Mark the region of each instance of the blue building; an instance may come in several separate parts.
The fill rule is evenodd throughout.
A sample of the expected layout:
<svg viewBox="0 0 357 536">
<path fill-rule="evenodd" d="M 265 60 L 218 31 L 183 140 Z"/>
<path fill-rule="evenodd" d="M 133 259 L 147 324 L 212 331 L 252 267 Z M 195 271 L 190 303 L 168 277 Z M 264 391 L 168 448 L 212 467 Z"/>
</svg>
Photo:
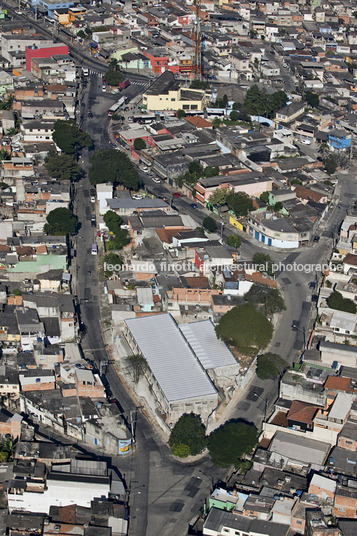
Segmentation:
<svg viewBox="0 0 357 536">
<path fill-rule="evenodd" d="M 64 2 L 52 2 L 44 0 L 31 0 L 31 7 L 33 7 L 37 6 L 37 7 L 41 12 L 45 13 L 51 17 L 52 19 L 54 16 L 54 11 L 60 9 L 67 9 L 74 6 L 74 2 L 66 1 L 68 2 L 62 1 Z"/>
<path fill-rule="evenodd" d="M 351 148 L 352 142 L 352 135 L 346 131 L 341 129 L 333 129 L 328 134 L 328 144 L 332 149 L 337 151 L 342 150 L 347 150 Z"/>
</svg>

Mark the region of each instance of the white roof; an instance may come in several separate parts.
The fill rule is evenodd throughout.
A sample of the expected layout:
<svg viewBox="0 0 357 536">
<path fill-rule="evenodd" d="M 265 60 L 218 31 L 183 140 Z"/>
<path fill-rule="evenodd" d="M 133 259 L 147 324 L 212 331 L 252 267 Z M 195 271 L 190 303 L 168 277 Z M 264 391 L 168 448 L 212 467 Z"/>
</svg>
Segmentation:
<svg viewBox="0 0 357 536">
<path fill-rule="evenodd" d="M 196 358 L 172 317 L 168 313 L 125 320 L 127 326 L 131 332 L 142 354 L 146 359 L 151 370 L 166 397 L 169 402 L 191 398 L 198 398 L 204 396 L 217 395 L 217 391 Z"/>
<path fill-rule="evenodd" d="M 346 330 L 352 333 L 356 331 L 357 318 L 355 314 L 337 310 L 333 310 L 332 317 L 329 325 L 333 328 L 337 328 L 341 329 Z"/>
<path fill-rule="evenodd" d="M 336 481 L 326 477 L 324 477 L 316 473 L 315 473 L 311 481 L 310 486 L 315 486 L 323 489 L 328 491 L 335 492 L 336 486 Z"/>
<path fill-rule="evenodd" d="M 214 326 L 211 320 L 203 320 L 205 321 L 194 322 L 178 326 L 205 370 L 237 364 L 236 360 L 224 342 L 218 339 L 216 335 Z"/>
<path fill-rule="evenodd" d="M 151 287 L 136 287 L 137 297 L 139 305 L 154 305 L 153 296 L 153 295 Z"/>
<path fill-rule="evenodd" d="M 323 465 L 326 458 L 331 447 L 331 444 L 304 437 L 297 436 L 294 434 L 279 431 L 275 434 L 269 447 L 270 451 L 288 459 L 295 460 L 308 464 Z"/>
<path fill-rule="evenodd" d="M 328 417 L 332 419 L 344 420 L 351 408 L 353 400 L 353 395 L 343 392 L 339 392 L 336 397 L 334 401 Z"/>
</svg>

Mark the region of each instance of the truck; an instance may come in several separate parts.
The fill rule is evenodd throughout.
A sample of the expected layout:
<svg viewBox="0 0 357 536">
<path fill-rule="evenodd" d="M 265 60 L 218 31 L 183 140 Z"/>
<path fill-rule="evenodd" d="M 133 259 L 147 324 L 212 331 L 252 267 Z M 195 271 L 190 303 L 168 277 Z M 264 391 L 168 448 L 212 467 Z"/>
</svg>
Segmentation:
<svg viewBox="0 0 357 536">
<path fill-rule="evenodd" d="M 119 89 L 124 89 L 130 86 L 131 84 L 130 80 L 127 79 L 123 81 L 118 84 Z"/>
</svg>

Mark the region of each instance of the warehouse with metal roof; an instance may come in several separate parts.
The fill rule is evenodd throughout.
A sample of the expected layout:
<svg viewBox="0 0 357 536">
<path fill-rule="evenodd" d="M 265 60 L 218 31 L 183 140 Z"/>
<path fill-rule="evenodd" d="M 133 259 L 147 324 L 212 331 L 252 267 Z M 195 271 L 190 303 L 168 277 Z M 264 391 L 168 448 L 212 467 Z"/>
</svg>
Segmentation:
<svg viewBox="0 0 357 536">
<path fill-rule="evenodd" d="M 148 380 L 152 386 L 155 396 L 166 415 L 167 424 L 174 424 L 182 414 L 192 412 L 201 415 L 203 421 L 207 421 L 208 417 L 218 405 L 218 394 L 212 382 L 196 357 L 190 346 L 170 314 L 160 314 L 125 320 L 125 335 L 133 353 L 140 353 L 145 357 L 150 370 Z"/>
</svg>

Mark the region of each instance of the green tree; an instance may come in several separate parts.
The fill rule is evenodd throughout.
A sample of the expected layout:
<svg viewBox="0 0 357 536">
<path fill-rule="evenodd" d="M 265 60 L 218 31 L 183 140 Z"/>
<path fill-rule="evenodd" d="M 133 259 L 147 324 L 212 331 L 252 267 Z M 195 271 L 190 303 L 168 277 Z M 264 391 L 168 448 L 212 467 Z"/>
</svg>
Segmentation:
<svg viewBox="0 0 357 536">
<path fill-rule="evenodd" d="M 73 156 L 65 153 L 59 154 L 46 156 L 45 165 L 46 169 L 51 177 L 56 178 L 60 180 L 70 180 L 77 181 L 83 177 L 83 171 L 81 167 L 76 163 Z"/>
<path fill-rule="evenodd" d="M 238 111 L 234 110 L 231 111 L 229 116 L 231 121 L 238 121 L 239 119 L 239 115 Z"/>
<path fill-rule="evenodd" d="M 264 203 L 268 205 L 269 203 L 269 193 L 270 192 L 266 191 L 264 192 L 260 195 L 259 199 L 264 202 Z"/>
<path fill-rule="evenodd" d="M 108 211 L 103 218 L 104 222 L 109 230 L 114 235 L 113 239 L 106 243 L 107 250 L 113 249 L 118 250 L 129 244 L 131 240 L 128 232 L 126 229 L 122 229 L 121 226 L 123 222 L 122 218 L 113 211 Z"/>
<path fill-rule="evenodd" d="M 82 39 L 89 39 L 89 35 L 84 31 L 81 28 L 77 33 L 77 37 L 81 38 Z"/>
<path fill-rule="evenodd" d="M 120 184 L 131 190 L 136 190 L 140 187 L 141 181 L 132 163 L 126 154 L 123 153 L 114 149 L 105 150 L 104 148 L 95 152 L 92 156 L 90 160 L 89 179 L 92 184 L 96 184 L 110 181 L 116 184 Z"/>
<path fill-rule="evenodd" d="M 228 236 L 227 240 L 227 244 L 231 247 L 238 249 L 241 245 L 241 238 L 237 235 L 231 234 L 233 235 Z"/>
<path fill-rule="evenodd" d="M 217 176 L 219 175 L 219 167 L 217 166 L 214 167 L 208 166 L 203 169 L 203 176 L 207 178 Z"/>
<path fill-rule="evenodd" d="M 11 110 L 13 105 L 13 101 L 14 99 L 13 95 L 12 95 L 7 98 L 7 99 L 0 101 L 0 110 Z"/>
<path fill-rule="evenodd" d="M 182 444 L 176 444 L 171 447 L 171 451 L 173 455 L 181 458 L 185 458 L 189 456 L 190 454 L 190 449 L 188 445 Z"/>
<path fill-rule="evenodd" d="M 104 214 L 103 219 L 105 224 L 109 230 L 115 234 L 119 229 L 123 221 L 121 217 L 115 212 L 111 210 L 109 210 Z"/>
<path fill-rule="evenodd" d="M 78 221 L 77 217 L 73 215 L 69 209 L 62 207 L 60 207 L 53 210 L 48 214 L 46 218 L 47 222 L 44 227 L 45 233 L 49 235 L 65 235 L 74 233 L 77 229 Z"/>
<path fill-rule="evenodd" d="M 272 208 L 273 208 L 274 212 L 279 212 L 284 208 L 283 203 L 279 201 L 274 204 Z"/>
<path fill-rule="evenodd" d="M 220 118 L 214 118 L 212 122 L 212 124 L 214 128 L 218 128 L 220 127 L 222 122 Z"/>
<path fill-rule="evenodd" d="M 228 192 L 227 189 L 219 188 L 218 188 L 210 195 L 208 200 L 210 204 L 219 207 L 225 204 L 227 200 L 227 196 Z"/>
<path fill-rule="evenodd" d="M 203 89 L 203 90 L 207 89 L 209 85 L 208 82 L 202 80 L 196 79 L 192 81 L 190 85 L 190 88 L 195 89 Z"/>
<path fill-rule="evenodd" d="M 217 229 L 217 224 L 215 220 L 212 217 L 208 216 L 206 217 L 205 217 L 202 223 L 204 228 L 208 231 L 211 232 L 215 232 Z"/>
<path fill-rule="evenodd" d="M 111 86 L 118 86 L 120 82 L 123 82 L 125 78 L 124 74 L 121 71 L 117 60 L 113 58 L 112 58 L 109 63 L 108 69 L 105 74 L 104 79 L 107 84 Z"/>
<path fill-rule="evenodd" d="M 16 441 L 12 436 L 10 437 L 2 440 L 0 444 L 0 461 L 5 462 L 9 462 L 13 460 L 14 458 L 16 446 Z"/>
<path fill-rule="evenodd" d="M 146 360 L 143 356 L 139 354 L 134 354 L 136 355 L 131 355 L 127 357 L 125 361 L 128 369 L 129 373 L 132 374 L 134 383 L 137 384 L 141 377 L 145 376 L 149 368 Z"/>
<path fill-rule="evenodd" d="M 356 306 L 354 302 L 348 298 L 344 298 L 340 292 L 334 291 L 327 299 L 328 308 L 329 307 L 333 309 L 355 314 L 356 312 Z"/>
<path fill-rule="evenodd" d="M 169 440 L 169 444 L 172 452 L 177 451 L 177 447 L 180 445 L 184 445 L 188 447 L 188 455 L 196 455 L 202 452 L 205 448 L 207 443 L 205 426 L 203 424 L 199 415 L 191 413 L 189 414 L 184 414 L 178 419 L 171 432 Z"/>
<path fill-rule="evenodd" d="M 255 253 L 252 260 L 255 265 L 257 266 L 257 270 L 261 272 L 266 272 L 271 275 L 273 274 L 273 268 L 272 266 L 273 262 L 271 258 L 268 254 L 260 253 Z"/>
<path fill-rule="evenodd" d="M 111 277 L 114 272 L 117 272 L 114 269 L 115 266 L 121 266 L 123 262 L 123 261 L 122 257 L 114 253 L 110 252 L 110 253 L 106 254 L 104 258 L 104 274 L 107 278 Z"/>
<path fill-rule="evenodd" d="M 267 115 L 268 105 L 267 97 L 265 92 L 259 89 L 258 85 L 254 85 L 248 89 L 246 95 L 244 102 L 244 108 L 249 114 L 254 115 Z"/>
<path fill-rule="evenodd" d="M 258 377 L 263 380 L 272 379 L 276 378 L 281 375 L 283 371 L 287 368 L 287 363 L 278 355 L 270 352 L 258 356 L 257 359 L 256 372 Z"/>
<path fill-rule="evenodd" d="M 212 462 L 217 465 L 224 468 L 232 466 L 238 468 L 243 456 L 252 453 L 257 443 L 258 437 L 258 432 L 254 425 L 249 424 L 242 422 L 232 422 L 224 425 L 210 435 L 208 441 L 208 447 Z"/>
<path fill-rule="evenodd" d="M 286 105 L 288 101 L 288 97 L 286 93 L 284 91 L 280 90 L 279 90 L 267 96 L 268 114 L 269 117 L 272 117 L 275 113 L 278 110 L 282 108 Z"/>
<path fill-rule="evenodd" d="M 144 140 L 141 138 L 136 138 L 134 141 L 134 149 L 137 150 L 141 150 L 146 148 L 146 144 Z"/>
<path fill-rule="evenodd" d="M 93 143 L 90 137 L 86 132 L 79 130 L 77 123 L 73 120 L 57 120 L 54 124 L 53 140 L 60 149 L 65 153 L 71 155 L 75 155 L 80 150 L 85 147 L 89 148 L 92 147 Z"/>
<path fill-rule="evenodd" d="M 226 202 L 230 210 L 234 212 L 237 217 L 242 216 L 246 216 L 251 209 L 252 211 L 253 205 L 252 199 L 244 192 L 237 192 L 239 193 L 230 192 L 227 196 Z"/>
<path fill-rule="evenodd" d="M 189 163 L 189 172 L 191 175 L 195 175 L 198 179 L 202 174 L 203 172 L 203 168 L 199 162 L 195 161 L 193 161 Z"/>
<path fill-rule="evenodd" d="M 186 115 L 185 111 L 183 109 L 179 109 L 178 111 L 177 109 L 176 115 L 178 119 L 181 119 L 185 117 Z"/>
<path fill-rule="evenodd" d="M 223 340 L 230 344 L 234 345 L 241 353 L 248 354 L 253 354 L 260 348 L 265 348 L 271 339 L 273 331 L 273 326 L 263 313 L 257 310 L 251 302 L 243 305 L 235 307 L 224 315 L 216 327 L 216 333 L 219 339 Z"/>
<path fill-rule="evenodd" d="M 305 99 L 306 101 L 311 107 L 316 108 L 318 107 L 319 103 L 319 96 L 317 93 L 309 91 L 306 91 L 305 95 Z"/>
<path fill-rule="evenodd" d="M 338 165 L 337 159 L 335 155 L 331 153 L 332 154 L 327 155 L 327 156 L 324 160 L 324 164 L 326 172 L 330 175 L 332 175 L 336 172 Z"/>
<path fill-rule="evenodd" d="M 280 292 L 277 288 L 273 288 L 263 285 L 254 284 L 246 294 L 245 293 L 244 299 L 248 302 L 253 304 L 259 309 L 267 316 L 270 317 L 274 314 L 281 311 L 286 310 L 285 302 Z"/>
</svg>

